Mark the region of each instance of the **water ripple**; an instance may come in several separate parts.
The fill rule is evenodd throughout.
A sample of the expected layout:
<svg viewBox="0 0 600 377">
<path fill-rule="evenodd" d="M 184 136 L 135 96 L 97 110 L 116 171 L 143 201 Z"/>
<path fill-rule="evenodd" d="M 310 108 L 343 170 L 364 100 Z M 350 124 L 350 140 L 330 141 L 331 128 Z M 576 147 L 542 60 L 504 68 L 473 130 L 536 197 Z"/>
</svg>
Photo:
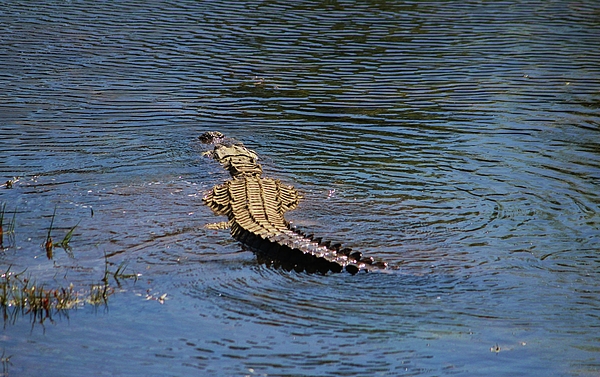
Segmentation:
<svg viewBox="0 0 600 377">
<path fill-rule="evenodd" d="M 0 0 L 0 176 L 14 181 L 13 190 L 0 189 L 0 203 L 17 214 L 15 242 L 0 255 L 1 262 L 37 272 L 41 281 L 72 268 L 103 274 L 105 252 L 113 264 L 124 262 L 144 273 L 145 283 L 183 297 L 179 317 L 194 322 L 214 317 L 213 339 L 189 325 L 178 364 L 240 376 L 254 370 L 268 374 L 367 375 L 392 371 L 405 375 L 533 371 L 543 374 L 554 366 L 567 374 L 596 370 L 597 337 L 590 335 L 598 318 L 598 280 L 600 152 L 600 85 L 598 5 L 595 1 L 563 2 L 532 1 L 520 2 L 427 1 L 233 2 L 132 1 L 91 5 L 88 1 L 26 3 Z M 204 192 L 228 176 L 204 157 L 196 135 L 215 128 L 257 150 L 266 173 L 296 187 L 305 196 L 299 208 L 288 216 L 298 227 L 389 261 L 400 270 L 388 275 L 308 275 L 265 268 L 222 232 L 208 231 L 201 226 L 217 220 L 200 202 Z M 47 262 L 40 247 L 54 206 L 58 206 L 57 233 L 79 223 L 73 242 L 75 261 L 62 254 Z M 538 346 L 501 354 L 512 362 L 496 366 L 479 353 L 502 341 L 512 341 L 518 333 Z M 185 338 L 174 329 L 164 329 L 164 337 Z M 82 272 L 73 279 L 87 284 Z"/>
</svg>

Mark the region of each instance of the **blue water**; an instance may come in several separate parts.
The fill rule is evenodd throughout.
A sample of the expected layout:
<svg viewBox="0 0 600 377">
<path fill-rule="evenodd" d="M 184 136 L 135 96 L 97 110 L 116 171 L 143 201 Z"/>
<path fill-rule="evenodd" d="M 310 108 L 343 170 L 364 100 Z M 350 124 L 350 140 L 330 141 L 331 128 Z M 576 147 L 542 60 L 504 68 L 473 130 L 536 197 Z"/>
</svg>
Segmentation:
<svg viewBox="0 0 600 377">
<path fill-rule="evenodd" d="M 229 2 L 159 1 L 93 2 L 81 1 L 0 2 L 0 182 L 12 181 L 12 189 L 0 185 L 0 208 L 5 204 L 4 230 L 14 217 L 14 234 L 4 235 L 0 260 L 2 271 L 20 272 L 44 288 L 71 286 L 82 298 L 102 284 L 106 269 L 113 274 L 121 265 L 128 277 L 108 275 L 109 297 L 97 306 L 88 302 L 41 317 L 6 307 L 0 345 L 3 373 L 9 376 L 119 375 L 123 376 L 254 375 L 291 376 L 481 376 L 597 376 L 600 372 L 600 111 L 600 7 L 595 1 L 433 2 L 330 1 L 322 2 Z M 398 270 L 388 273 L 311 275 L 267 268 L 232 240 L 228 232 L 205 229 L 204 224 L 223 221 L 202 204 L 201 196 L 229 175 L 207 157 L 196 136 L 213 129 L 239 140 L 259 154 L 266 175 L 295 186 L 304 196 L 299 208 L 287 215 L 298 227 L 387 261 Z M 58 242 L 76 224 L 68 253 L 58 246 L 49 260 L 43 245 L 55 207 L 52 237 Z"/>
</svg>

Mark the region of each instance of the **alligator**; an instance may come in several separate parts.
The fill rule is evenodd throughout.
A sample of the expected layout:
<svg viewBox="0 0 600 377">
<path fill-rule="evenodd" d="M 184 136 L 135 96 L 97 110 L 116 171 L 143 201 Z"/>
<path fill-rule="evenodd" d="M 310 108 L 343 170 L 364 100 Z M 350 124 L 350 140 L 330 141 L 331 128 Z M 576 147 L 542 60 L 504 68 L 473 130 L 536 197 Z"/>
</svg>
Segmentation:
<svg viewBox="0 0 600 377">
<path fill-rule="evenodd" d="M 355 251 L 338 243 L 334 244 L 304 233 L 294 227 L 285 219 L 284 214 L 298 206 L 301 197 L 294 187 L 285 185 L 278 179 L 263 177 L 263 171 L 257 154 L 236 140 L 226 137 L 220 132 L 212 131 L 202 134 L 199 138 L 203 144 L 214 145 L 214 149 L 204 154 L 219 162 L 232 176 L 225 183 L 215 186 L 202 200 L 217 215 L 226 215 L 229 221 L 206 225 L 211 229 L 230 228 L 231 236 L 246 248 L 254 252 L 261 263 L 290 270 L 322 273 L 346 271 L 353 275 L 363 270 L 367 272 L 387 268 L 387 264 L 369 257 L 363 257 L 361 252 Z"/>
</svg>

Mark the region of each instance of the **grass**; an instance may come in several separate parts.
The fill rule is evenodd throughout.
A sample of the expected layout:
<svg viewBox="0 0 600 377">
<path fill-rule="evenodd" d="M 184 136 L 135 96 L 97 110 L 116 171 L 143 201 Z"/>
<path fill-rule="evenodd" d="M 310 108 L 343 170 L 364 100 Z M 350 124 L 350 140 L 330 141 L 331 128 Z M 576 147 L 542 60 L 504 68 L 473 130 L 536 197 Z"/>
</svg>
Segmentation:
<svg viewBox="0 0 600 377">
<path fill-rule="evenodd" d="M 0 357 L 0 361 L 2 364 L 2 375 L 3 377 L 7 377 L 9 374 L 9 365 L 12 365 L 10 361 L 12 355 L 8 356 L 6 354 L 6 350 L 4 349 L 1 356 Z"/>
<path fill-rule="evenodd" d="M 117 270 L 110 274 L 114 277 L 113 278 L 119 287 L 121 285 L 119 280 L 128 279 L 133 279 L 136 283 L 139 275 L 137 274 L 126 274 L 125 271 L 127 264 L 126 262 L 122 262 L 117 268 Z"/>
<path fill-rule="evenodd" d="M 3 249 L 3 239 L 4 231 L 3 227 L 4 215 L 6 204 L 7 203 L 3 203 L 2 206 L 2 208 L 0 210 L 0 249 Z"/>
<path fill-rule="evenodd" d="M 96 306 L 107 305 L 109 297 L 115 292 L 115 288 L 110 284 L 112 278 L 120 288 L 121 279 L 137 279 L 138 274 L 125 274 L 126 262 L 121 263 L 113 273 L 109 268 L 110 263 L 105 254 L 105 272 L 100 282 L 91 284 L 89 291 L 83 290 L 76 290 L 72 283 L 65 286 L 60 286 L 53 288 L 49 288 L 44 284 L 38 284 L 26 271 L 18 272 L 12 272 L 10 265 L 5 272 L 0 273 L 0 311 L 5 322 L 13 322 L 21 315 L 29 314 L 33 322 L 42 324 L 47 320 L 53 321 L 52 317 L 58 314 L 66 314 L 68 310 L 79 308 L 87 304 Z"/>
<path fill-rule="evenodd" d="M 48 231 L 46 240 L 44 244 L 44 247 L 46 251 L 47 258 L 49 259 L 53 259 L 53 248 L 54 246 L 53 241 L 51 235 L 53 225 L 56 213 L 56 209 L 57 209 L 56 205 L 55 205 L 53 214 L 51 218 L 51 222 Z"/>
<path fill-rule="evenodd" d="M 74 308 L 82 302 L 72 284 L 66 287 L 59 287 L 50 289 L 46 288 L 43 284 L 39 284 L 23 271 L 21 272 L 12 272 L 10 265 L 7 270 L 0 275 L 0 308 L 5 322 L 10 319 L 16 319 L 17 314 L 30 314 L 33 321 L 42 323 L 47 319 L 52 320 L 53 314 L 65 310 Z"/>
<path fill-rule="evenodd" d="M 111 263 L 106 253 L 104 253 L 104 271 L 100 281 L 96 280 L 89 284 L 84 284 L 76 289 L 73 283 L 68 283 L 65 276 L 64 285 L 56 284 L 56 280 L 49 283 L 39 283 L 25 270 L 18 272 L 12 270 L 12 266 L 7 266 L 4 272 L 4 266 L 0 266 L 0 313 L 3 317 L 4 323 L 13 323 L 21 316 L 29 314 L 34 324 L 39 323 L 43 325 L 46 320 L 53 322 L 53 317 L 57 315 L 68 315 L 69 310 L 80 308 L 87 304 L 98 306 L 102 305 L 107 306 L 109 298 L 115 291 L 115 287 L 120 288 L 123 279 L 133 279 L 137 282 L 138 274 L 127 273 L 127 262 L 122 262 L 118 265 Z M 60 242 L 53 242 L 52 236 L 57 209 L 55 205 L 45 240 L 43 244 L 48 259 L 53 259 L 55 247 L 62 247 L 72 259 L 73 257 L 70 244 L 79 222 L 71 228 Z M 6 206 L 4 202 L 0 207 L 0 252 L 4 248 L 3 244 L 14 235 L 16 208 L 10 223 L 5 223 Z"/>
<path fill-rule="evenodd" d="M 70 258 L 74 258 L 74 256 L 72 252 L 72 249 L 69 244 L 73 235 L 74 229 L 78 226 L 80 222 L 79 222 L 74 226 L 73 226 L 65 236 L 61 242 L 58 242 L 53 245 L 54 247 L 58 247 L 58 246 L 62 247 Z"/>
<path fill-rule="evenodd" d="M 6 206 L 4 202 L 0 208 L 0 250 L 3 250 L 5 248 L 4 242 L 8 240 L 8 244 L 6 247 L 9 247 L 14 244 L 14 237 L 16 214 L 17 210 L 15 209 L 11 221 L 8 223 L 6 228 L 4 228 L 4 221 Z"/>
<path fill-rule="evenodd" d="M 46 239 L 43 245 L 47 255 L 48 259 L 53 259 L 53 252 L 56 247 L 62 247 L 70 258 L 74 258 L 70 244 L 74 231 L 77 227 L 81 221 L 81 220 L 74 226 L 71 228 L 60 242 L 53 242 L 53 239 L 51 235 L 56 214 L 57 207 L 55 205 L 54 211 L 51 218 L 51 222 L 48 231 Z"/>
</svg>

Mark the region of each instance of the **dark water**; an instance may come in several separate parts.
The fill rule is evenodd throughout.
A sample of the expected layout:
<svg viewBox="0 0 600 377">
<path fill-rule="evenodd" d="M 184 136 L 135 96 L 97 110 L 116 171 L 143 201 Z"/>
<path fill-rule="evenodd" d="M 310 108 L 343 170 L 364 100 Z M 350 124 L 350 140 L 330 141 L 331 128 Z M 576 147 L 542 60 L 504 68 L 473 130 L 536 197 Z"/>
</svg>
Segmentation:
<svg viewBox="0 0 600 377">
<path fill-rule="evenodd" d="M 113 272 L 121 265 L 140 278 L 109 279 L 112 292 L 105 306 L 86 304 L 43 320 L 26 313 L 6 317 L 0 339 L 3 373 L 10 376 L 122 375 L 127 376 L 247 375 L 566 376 L 600 375 L 600 5 L 595 1 L 522 1 L 375 1 L 209 1 L 0 1 L 0 179 L 14 181 L 12 189 L 0 188 L 0 205 L 5 204 L 4 227 L 14 218 L 14 234 L 4 238 L 0 261 L 3 270 L 22 271 L 46 287 L 71 285 L 83 295 L 101 282 L 106 266 Z M 219 220 L 200 201 L 205 192 L 228 176 L 203 156 L 195 138 L 206 130 L 221 130 L 259 152 L 267 174 L 293 185 L 305 195 L 299 209 L 288 216 L 300 227 L 389 261 L 400 270 L 391 274 L 347 275 L 306 275 L 265 268 L 229 238 L 228 232 L 207 230 L 202 225 Z M 59 247 L 49 261 L 43 246 L 55 206 L 52 236 L 58 241 L 77 223 L 70 245 L 73 257 Z"/>
</svg>

